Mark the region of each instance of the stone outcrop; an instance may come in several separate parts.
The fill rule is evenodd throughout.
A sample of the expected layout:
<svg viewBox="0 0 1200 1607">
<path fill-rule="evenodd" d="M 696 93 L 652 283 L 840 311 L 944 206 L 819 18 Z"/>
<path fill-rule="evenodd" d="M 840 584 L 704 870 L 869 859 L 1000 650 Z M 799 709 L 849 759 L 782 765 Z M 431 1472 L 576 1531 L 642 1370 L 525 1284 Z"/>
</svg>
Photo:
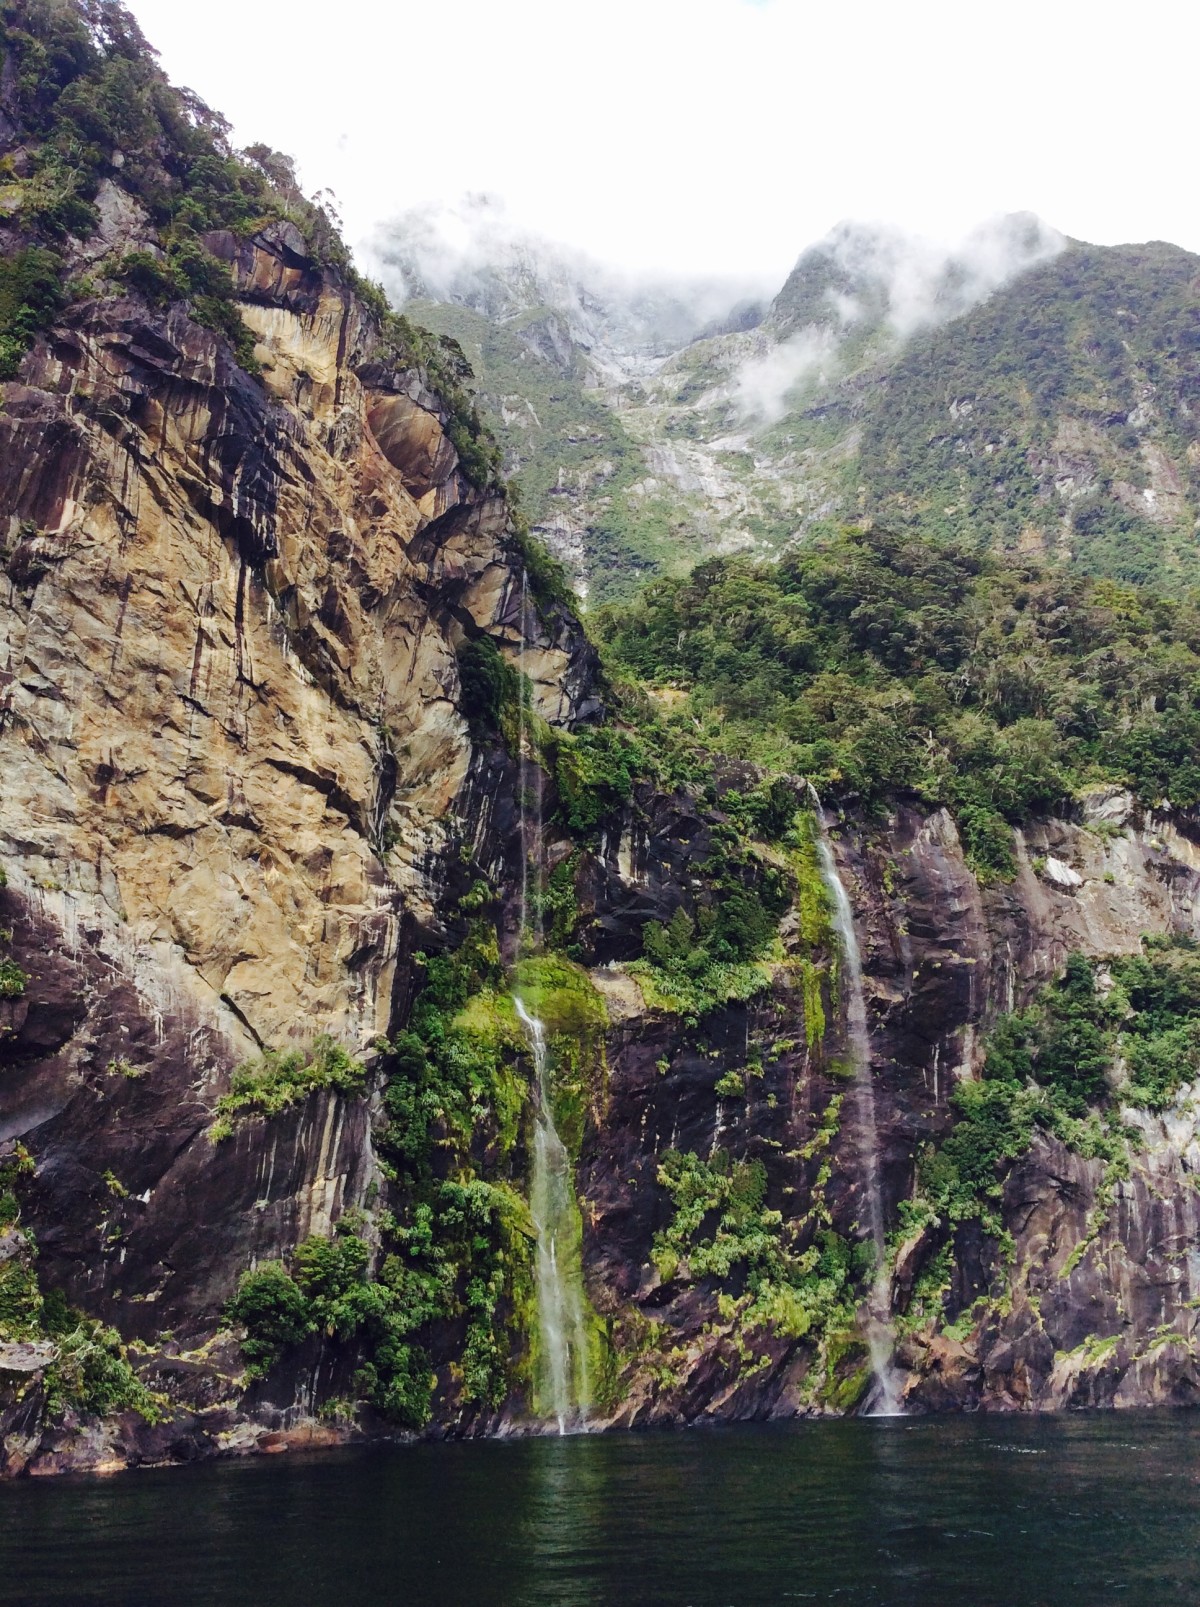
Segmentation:
<svg viewBox="0 0 1200 1607">
<path fill-rule="evenodd" d="M 378 327 L 337 274 L 320 270 L 291 225 L 276 225 L 251 241 L 210 235 L 207 247 L 233 264 L 241 313 L 255 334 L 261 381 L 237 367 L 226 344 L 175 307 L 161 314 L 139 299 L 81 303 L 29 355 L 0 408 L 0 504 L 6 553 L 0 601 L 2 921 L 29 986 L 0 1004 L 0 1137 L 25 1140 L 38 1160 L 23 1219 L 36 1233 L 44 1278 L 129 1337 L 207 1333 L 245 1265 L 277 1254 L 361 1202 L 374 1174 L 368 1102 L 328 1092 L 218 1146 L 206 1134 L 232 1067 L 264 1046 L 304 1045 L 323 1032 L 367 1056 L 408 1000 L 413 947 L 445 941 L 441 901 L 477 754 L 459 703 L 458 647 L 483 633 L 528 663 L 540 714 L 563 725 L 595 711 L 593 652 L 563 610 L 522 601 L 523 565 L 502 491 L 477 489 L 459 468 L 444 404 L 423 375 L 379 351 Z M 106 247 L 138 241 L 144 220 L 128 197 L 101 206 Z M 512 837 L 479 844 L 501 866 L 518 851 Z"/>
<path fill-rule="evenodd" d="M 829 1410 L 828 1394 L 812 1393 L 811 1346 L 758 1336 L 749 1367 L 735 1330 L 718 1319 L 714 1289 L 662 1284 L 651 1262 L 652 1237 L 670 1220 L 670 1202 L 655 1178 L 667 1149 L 762 1160 L 769 1176 L 768 1202 L 790 1219 L 806 1217 L 820 1196 L 834 1225 L 853 1238 L 866 1231 L 862 1159 L 854 1123 L 843 1119 L 825 1150 L 812 1142 L 843 1083 L 837 1075 L 841 1028 L 834 1022 L 818 1051 L 807 1049 L 799 982 L 781 965 L 769 993 L 706 1017 L 700 1028 L 646 1009 L 635 980 L 617 962 L 595 973 L 611 1016 L 607 1119 L 586 1143 L 580 1180 L 592 1296 L 628 1339 L 660 1325 L 646 1359 L 629 1364 L 613 1422 L 635 1424 Z M 844 822 L 834 847 L 855 908 L 865 967 L 882 1177 L 888 1223 L 913 1187 L 915 1158 L 949 1130 L 953 1087 L 980 1071 L 985 1031 L 1001 1012 L 1022 1008 L 1074 950 L 1096 956 L 1137 952 L 1144 932 L 1200 937 L 1200 854 L 1189 822 L 1141 816 L 1127 795 L 1109 788 L 1085 799 L 1078 820 L 1050 820 L 1028 828 L 1019 840 L 1020 871 L 1014 882 L 982 888 L 970 872 L 950 816 L 902 805 L 883 823 Z M 1198 1395 L 1195 1299 L 1200 1106 L 1188 1087 L 1164 1115 L 1125 1111 L 1140 1133 L 1131 1144 L 1130 1177 L 1106 1186 L 1104 1162 L 1084 1160 L 1045 1134 L 1007 1178 L 1001 1210 L 1016 1247 L 1007 1259 L 969 1223 L 959 1233 L 946 1309 L 957 1338 L 919 1328 L 902 1339 L 898 1354 L 909 1410 L 1014 1409 L 1185 1402 Z M 625 840 L 608 855 L 611 911 L 654 898 L 655 871 Z M 894 1311 L 903 1319 L 914 1282 L 945 1238 L 928 1231 L 899 1248 L 893 1275 Z M 762 1076 L 746 1080 L 746 1098 L 722 1098 L 715 1087 L 725 1073 L 743 1068 L 753 1047 L 762 1054 Z M 673 906 L 660 890 L 660 917 Z"/>
</svg>

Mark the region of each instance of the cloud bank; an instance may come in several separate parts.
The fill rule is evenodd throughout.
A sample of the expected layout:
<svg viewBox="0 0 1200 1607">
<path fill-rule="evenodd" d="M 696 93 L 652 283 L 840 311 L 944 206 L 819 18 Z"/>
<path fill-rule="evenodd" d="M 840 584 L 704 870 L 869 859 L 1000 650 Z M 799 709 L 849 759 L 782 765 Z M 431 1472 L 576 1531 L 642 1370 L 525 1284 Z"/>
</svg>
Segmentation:
<svg viewBox="0 0 1200 1607">
<path fill-rule="evenodd" d="M 764 276 L 689 275 L 635 271 L 599 261 L 582 251 L 549 238 L 512 217 L 502 197 L 474 193 L 455 200 L 410 209 L 376 229 L 367 246 L 368 265 L 399 304 L 427 298 L 467 305 L 493 319 L 506 320 L 535 307 L 553 307 L 566 321 L 574 341 L 581 346 L 665 352 L 679 347 L 750 299 L 766 300 L 775 288 Z"/>
<path fill-rule="evenodd" d="M 1029 212 L 992 217 L 949 244 L 886 225 L 844 221 L 803 253 L 771 308 L 765 327 L 777 336 L 777 345 L 744 361 L 734 384 L 734 399 L 743 418 L 770 425 L 786 414 L 789 397 L 802 385 L 831 374 L 847 360 L 861 360 L 870 343 L 892 345 L 921 329 L 961 315 L 1022 273 L 1054 257 L 1068 245 L 1065 236 Z"/>
</svg>

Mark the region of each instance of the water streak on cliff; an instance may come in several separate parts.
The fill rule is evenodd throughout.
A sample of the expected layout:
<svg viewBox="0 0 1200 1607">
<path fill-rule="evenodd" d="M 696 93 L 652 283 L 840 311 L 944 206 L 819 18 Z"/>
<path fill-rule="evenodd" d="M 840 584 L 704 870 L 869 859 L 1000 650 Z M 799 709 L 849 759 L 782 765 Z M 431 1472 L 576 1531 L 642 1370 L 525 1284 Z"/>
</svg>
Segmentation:
<svg viewBox="0 0 1200 1607">
<path fill-rule="evenodd" d="M 847 1022 L 854 1065 L 854 1105 L 862 1163 L 862 1180 L 876 1265 L 866 1303 L 866 1335 L 875 1384 L 868 1404 L 871 1415 L 899 1415 L 903 1410 L 898 1379 L 892 1363 L 894 1339 L 890 1313 L 890 1282 L 887 1269 L 883 1206 L 878 1157 L 878 1136 L 869 1031 L 867 1021 L 861 958 L 850 901 L 830 843 L 826 817 L 814 795 L 819 831 L 817 846 L 822 875 L 831 899 L 833 921 L 843 956 Z"/>
<path fill-rule="evenodd" d="M 538 1365 L 534 1397 L 538 1408 L 554 1418 L 560 1435 L 585 1423 L 589 1399 L 586 1322 L 578 1244 L 581 1227 L 571 1159 L 555 1125 L 545 1026 L 517 993 L 514 999 L 516 1012 L 526 1031 L 534 1061 L 536 1100 L 530 1195 L 530 1207 L 536 1234 L 535 1279 L 539 1324 Z M 520 806 L 522 863 L 519 947 L 541 947 L 542 774 L 532 738 L 524 648 L 528 618 L 527 580 L 523 574 L 521 592 L 520 760 L 522 771 Z"/>
<path fill-rule="evenodd" d="M 535 1267 L 539 1330 L 539 1363 L 536 1396 L 539 1407 L 555 1419 L 560 1435 L 584 1424 L 590 1400 L 582 1282 L 575 1252 L 578 1215 L 571 1159 L 555 1127 L 544 1025 L 517 996 L 514 1005 L 528 1035 L 534 1059 L 537 1089 L 530 1204 L 537 1240 Z"/>
</svg>

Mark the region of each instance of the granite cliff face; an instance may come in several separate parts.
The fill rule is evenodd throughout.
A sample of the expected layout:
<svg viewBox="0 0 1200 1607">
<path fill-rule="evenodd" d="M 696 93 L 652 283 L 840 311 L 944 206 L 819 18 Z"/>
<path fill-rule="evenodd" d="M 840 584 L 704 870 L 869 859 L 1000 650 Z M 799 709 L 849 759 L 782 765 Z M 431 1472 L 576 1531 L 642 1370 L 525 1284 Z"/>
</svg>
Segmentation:
<svg viewBox="0 0 1200 1607">
<path fill-rule="evenodd" d="M 526 664 L 538 711 L 554 726 L 595 711 L 593 657 L 575 623 L 559 609 L 521 608 L 523 567 L 503 493 L 471 484 L 446 433 L 447 411 L 422 374 L 379 354 L 378 325 L 337 275 L 320 270 L 295 228 L 280 223 L 247 242 L 215 234 L 205 244 L 232 265 L 239 306 L 255 337 L 261 382 L 237 366 L 226 343 L 175 308 L 160 314 L 140 298 L 79 304 L 28 356 L 0 414 L 0 495 L 6 539 L 3 609 L 3 903 L 12 959 L 29 975 L 25 994 L 5 1001 L 0 1139 L 28 1141 L 38 1159 L 23 1218 L 37 1233 L 41 1276 L 130 1338 L 210 1328 L 246 1264 L 274 1256 L 361 1203 L 374 1175 L 367 1102 L 323 1093 L 259 1131 L 215 1147 L 206 1135 L 231 1068 L 259 1049 L 329 1036 L 365 1054 L 406 1007 L 414 946 L 447 941 L 440 913 L 477 757 L 461 708 L 457 649 L 483 633 Z M 515 815 L 495 809 L 479 848 L 492 861 L 514 853 Z M 111 186 L 100 208 L 134 245 L 146 220 Z"/>
<path fill-rule="evenodd" d="M 1119 788 L 1098 789 L 1018 835 L 1016 879 L 981 884 L 949 814 L 898 794 L 883 812 L 820 824 L 805 784 L 711 756 L 684 781 L 620 712 L 563 589 L 519 527 L 471 418 L 460 354 L 405 326 L 271 195 L 269 215 L 168 238 L 112 149 L 54 257 L 74 293 L 25 302 L 0 357 L 0 677 L 0 1471 L 41 1473 L 173 1460 L 368 1434 L 544 1431 L 532 1178 L 539 1107 L 528 1012 L 545 1032 L 555 1117 L 579 1207 L 561 1213 L 562 1261 L 578 1271 L 578 1408 L 594 1428 L 867 1409 L 876 1399 L 868 1337 L 874 1212 L 890 1234 L 885 1285 L 893 1365 L 906 1409 L 1034 1409 L 1194 1400 L 1198 1125 L 1194 1083 L 1123 1114 L 1122 1158 L 1045 1123 L 995 1171 L 989 1219 L 913 1211 L 929 1159 L 962 1119 L 954 1093 L 980 1076 L 990 1029 L 1059 976 L 1070 953 L 1116 962 L 1153 934 L 1200 940 L 1200 830 L 1187 810 L 1146 814 Z M 6 64 L 4 258 L 30 277 L 38 155 Z M 834 922 L 827 873 L 844 888 L 863 961 L 861 1001 Z M 113 6 L 98 7 L 117 57 L 141 60 Z M 870 1052 L 866 1078 L 849 1018 L 861 1002 Z M 221 290 L 215 311 L 185 274 Z M 293 1083 L 269 1084 L 291 1051 Z"/>
<path fill-rule="evenodd" d="M 671 1212 L 656 1175 L 667 1149 L 764 1163 L 768 1202 L 812 1244 L 825 1223 L 855 1239 L 866 1229 L 862 1135 L 844 1073 L 844 1018 L 824 976 L 828 1034 L 808 1047 L 802 981 L 784 962 L 761 998 L 714 1013 L 696 1029 L 644 1008 L 639 992 L 618 966 L 596 976 L 612 1013 L 607 1116 L 585 1145 L 580 1181 L 592 1294 L 635 1352 L 613 1422 L 641 1424 L 842 1409 L 864 1398 L 866 1351 L 817 1325 L 796 1341 L 767 1330 L 746 1340 L 744 1313 L 721 1309 L 715 1278 L 661 1277 L 651 1251 Z M 1024 1006 L 1073 951 L 1101 957 L 1137 952 L 1144 932 L 1200 936 L 1200 856 L 1190 826 L 1138 816 L 1126 794 L 1092 794 L 1076 821 L 1050 820 L 1024 834 L 1016 882 L 983 889 L 967 866 L 950 817 L 905 806 L 867 829 L 848 819 L 834 845 L 863 947 L 881 1173 L 888 1225 L 913 1189 L 915 1158 L 950 1129 L 955 1084 L 980 1074 L 983 1035 L 1001 1013 Z M 1197 1213 L 1194 1173 L 1200 1158 L 1194 1090 L 1186 1088 L 1162 1116 L 1126 1110 L 1134 1129 L 1129 1175 L 1106 1185 L 1104 1169 L 1043 1134 L 1006 1178 L 1000 1210 L 1013 1244 L 1005 1251 L 968 1222 L 958 1230 L 938 1292 L 945 1305 L 935 1320 L 913 1306 L 914 1287 L 949 1240 L 946 1232 L 924 1227 L 894 1251 L 891 1296 L 905 1409 L 1039 1409 L 1194 1401 L 1198 1386 L 1193 1299 Z M 652 837 L 627 861 L 625 882 L 649 893 L 662 875 Z"/>
</svg>

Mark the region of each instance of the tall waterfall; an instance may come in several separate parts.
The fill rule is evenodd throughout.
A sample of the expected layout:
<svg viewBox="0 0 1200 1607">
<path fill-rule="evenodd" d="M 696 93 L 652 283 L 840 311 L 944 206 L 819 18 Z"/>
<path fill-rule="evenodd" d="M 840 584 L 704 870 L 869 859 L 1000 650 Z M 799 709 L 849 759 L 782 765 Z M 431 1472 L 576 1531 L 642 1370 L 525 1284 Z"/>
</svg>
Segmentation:
<svg viewBox="0 0 1200 1607">
<path fill-rule="evenodd" d="M 540 1341 L 537 1392 L 539 1403 L 556 1421 L 560 1435 L 586 1418 L 589 1396 L 587 1337 L 578 1244 L 578 1212 L 570 1157 L 555 1128 L 544 1026 L 518 996 L 514 1006 L 528 1034 L 535 1063 L 537 1090 L 530 1206 L 537 1240 L 535 1271 Z"/>
<path fill-rule="evenodd" d="M 834 924 L 844 960 L 847 1019 L 854 1065 L 856 1114 L 860 1149 L 863 1157 L 863 1183 L 875 1256 L 875 1272 L 866 1305 L 866 1336 L 875 1384 L 870 1403 L 871 1415 L 899 1415 L 903 1410 L 898 1379 L 893 1365 L 894 1337 L 890 1312 L 890 1283 L 887 1272 L 883 1204 L 878 1158 L 878 1140 L 875 1099 L 861 957 L 850 901 L 830 843 L 826 815 L 813 793 L 819 829 L 817 847 L 822 876 L 832 900 Z"/>
<path fill-rule="evenodd" d="M 555 1420 L 560 1435 L 585 1423 L 590 1399 L 587 1338 L 581 1264 L 581 1226 L 571 1160 L 555 1124 L 545 1026 L 516 991 L 513 1004 L 527 1035 L 534 1062 L 536 1098 L 530 1205 L 536 1236 L 535 1278 L 539 1331 L 535 1393 L 537 1407 Z M 520 808 L 522 863 L 519 949 L 541 947 L 540 894 L 542 853 L 542 777 L 532 738 L 525 663 L 528 600 L 525 574 L 521 577 Z"/>
</svg>

